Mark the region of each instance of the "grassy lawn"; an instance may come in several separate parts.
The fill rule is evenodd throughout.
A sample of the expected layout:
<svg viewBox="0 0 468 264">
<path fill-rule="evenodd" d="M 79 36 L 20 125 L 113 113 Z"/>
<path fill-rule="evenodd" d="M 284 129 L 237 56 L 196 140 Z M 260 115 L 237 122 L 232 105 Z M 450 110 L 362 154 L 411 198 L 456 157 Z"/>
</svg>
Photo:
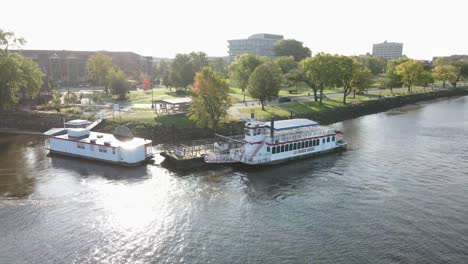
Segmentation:
<svg viewBox="0 0 468 264">
<path fill-rule="evenodd" d="M 138 91 L 131 91 L 127 100 L 130 102 L 135 103 L 146 103 L 150 104 L 151 102 L 152 95 L 151 94 L 151 90 L 145 91 L 140 90 Z M 154 100 L 163 99 L 170 99 L 180 97 L 185 97 L 188 95 L 180 95 L 176 93 L 176 89 L 174 87 L 171 91 L 169 88 L 154 88 L 153 91 L 153 96 Z"/>
<path fill-rule="evenodd" d="M 196 126 L 185 114 L 167 115 L 162 115 L 158 116 L 157 114 L 153 113 L 151 109 L 139 108 L 132 108 L 132 112 L 122 112 L 119 118 L 119 113 L 115 113 L 115 122 L 137 122 L 149 124 L 157 124 L 165 126 L 169 126 L 174 125 L 178 127 L 191 128 Z M 109 120 L 113 120 L 111 116 Z"/>
<path fill-rule="evenodd" d="M 249 116 L 252 111 L 254 111 L 256 116 L 257 117 L 265 120 L 269 119 L 273 115 L 282 118 L 289 118 L 292 110 L 293 115 L 304 115 L 313 112 L 323 111 L 328 109 L 332 109 L 342 105 L 340 100 L 329 99 L 331 100 L 324 100 L 322 105 L 315 101 L 311 102 L 301 103 L 287 103 L 278 105 L 270 106 L 265 106 L 265 111 L 261 110 L 261 107 L 252 107 L 239 109 L 240 112 L 246 116 Z"/>
</svg>

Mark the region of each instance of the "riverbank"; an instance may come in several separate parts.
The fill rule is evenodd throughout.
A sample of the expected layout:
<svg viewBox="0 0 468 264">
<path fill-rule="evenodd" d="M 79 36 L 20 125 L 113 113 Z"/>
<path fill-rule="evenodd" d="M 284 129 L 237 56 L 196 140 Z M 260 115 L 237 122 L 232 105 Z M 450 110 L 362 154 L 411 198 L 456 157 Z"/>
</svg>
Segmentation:
<svg viewBox="0 0 468 264">
<path fill-rule="evenodd" d="M 293 118 L 307 118 L 315 120 L 323 124 L 329 124 L 370 114 L 373 114 L 415 103 L 447 97 L 468 95 L 468 89 L 466 87 L 454 89 L 438 90 L 423 93 L 418 93 L 399 96 L 387 97 L 365 101 L 359 103 L 320 109 L 316 111 L 293 113 Z M 209 138 L 214 136 L 214 132 L 205 128 L 197 128 L 193 123 L 186 123 L 182 126 L 175 123 L 170 125 L 166 125 L 154 122 L 128 121 L 118 121 L 108 120 L 96 127 L 96 131 L 112 133 L 115 127 L 123 124 L 129 127 L 133 131 L 136 136 L 152 139 L 154 144 L 167 143 L 176 143 L 185 141 Z M 66 116 L 53 114 L 18 112 L 4 112 L 0 114 L 0 130 L 19 131 L 33 131 L 43 132 L 53 127 L 62 127 L 64 119 L 77 118 L 79 117 Z M 242 133 L 243 125 L 243 121 L 232 121 L 221 128 L 216 132 L 226 135 L 232 135 Z M 290 116 L 277 116 L 277 120 L 287 118 Z"/>
</svg>

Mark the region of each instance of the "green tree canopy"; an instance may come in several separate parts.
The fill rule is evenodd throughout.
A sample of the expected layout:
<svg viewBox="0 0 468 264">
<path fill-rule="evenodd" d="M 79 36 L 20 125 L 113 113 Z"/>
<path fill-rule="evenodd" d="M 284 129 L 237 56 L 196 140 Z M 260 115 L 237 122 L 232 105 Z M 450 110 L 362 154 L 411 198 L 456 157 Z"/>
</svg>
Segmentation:
<svg viewBox="0 0 468 264">
<path fill-rule="evenodd" d="M 126 77 L 125 73 L 121 70 L 115 67 L 111 69 L 110 70 L 107 78 L 108 80 L 108 85 L 112 94 L 117 95 L 120 99 L 124 99 L 128 93 L 129 91 L 130 85 Z"/>
<path fill-rule="evenodd" d="M 370 72 L 374 75 L 383 74 L 387 65 L 387 61 L 384 58 L 375 56 L 365 55 L 367 56 L 361 56 L 357 57 L 357 60 L 365 67 L 370 70 Z"/>
<path fill-rule="evenodd" d="M 15 52 L 10 52 L 9 47 L 20 47 L 24 42 L 24 40 L 15 36 L 13 32 L 5 32 L 0 29 L 0 110 L 9 110 L 17 104 L 18 100 L 16 95 L 20 91 L 24 94 L 28 93 L 32 97 L 36 96 L 43 83 L 43 74 L 39 67 L 39 65 L 31 60 Z"/>
<path fill-rule="evenodd" d="M 282 79 L 281 74 L 281 70 L 279 66 L 272 62 L 267 62 L 257 67 L 252 74 L 249 79 L 249 84 L 248 89 L 249 93 L 252 97 L 258 99 L 261 103 L 263 111 L 264 107 L 266 101 L 272 100 L 277 98 L 279 92 Z"/>
<path fill-rule="evenodd" d="M 289 39 L 287 40 L 281 40 L 277 42 L 274 46 L 274 51 L 276 56 L 280 57 L 281 56 L 291 56 L 293 57 L 295 61 L 300 61 L 306 58 L 311 56 L 311 52 L 309 48 L 303 46 L 303 43 L 293 39 Z"/>
<path fill-rule="evenodd" d="M 400 64 L 405 62 L 408 61 L 408 58 L 399 58 L 388 61 L 386 70 L 385 74 L 387 78 L 387 80 L 385 84 L 385 86 L 391 89 L 391 92 L 393 88 L 401 87 L 403 86 L 403 82 L 400 77 L 397 73 L 396 67 Z"/>
<path fill-rule="evenodd" d="M 424 68 L 423 64 L 419 61 L 413 60 L 409 60 L 400 64 L 396 67 L 396 73 L 401 79 L 404 84 L 408 86 L 408 91 L 411 91 L 411 86 L 415 85 L 420 83 L 423 76 Z"/>
<path fill-rule="evenodd" d="M 455 66 L 448 64 L 438 64 L 432 70 L 434 78 L 440 81 L 442 81 L 443 85 L 444 89 L 446 85 L 446 82 L 455 79 L 457 75 L 457 69 Z"/>
<path fill-rule="evenodd" d="M 235 82 L 241 89 L 244 96 L 243 100 L 245 103 L 245 91 L 248 87 L 249 79 L 251 75 L 258 66 L 267 61 L 267 58 L 253 55 L 249 54 L 242 54 L 244 55 L 237 56 L 235 60 L 231 64 L 229 67 L 229 73 L 231 80 Z"/>
<path fill-rule="evenodd" d="M 222 58 L 215 58 L 209 61 L 209 66 L 211 66 L 216 72 L 220 73 L 223 78 L 228 78 L 228 63 Z"/>
<path fill-rule="evenodd" d="M 365 89 L 365 87 L 369 85 L 372 76 L 371 72 L 360 63 L 357 58 L 355 58 L 344 56 L 336 56 L 335 58 L 337 67 L 336 84 L 344 88 L 343 99 L 343 104 L 346 104 L 346 99 L 349 94 L 353 91 Z"/>
<path fill-rule="evenodd" d="M 185 88 L 194 83 L 194 79 L 196 72 L 200 71 L 203 67 L 208 66 L 208 60 L 205 53 L 201 52 L 192 52 L 189 54 L 177 54 L 175 58 L 171 64 L 171 71 L 170 76 L 171 84 L 175 85 L 176 87 Z"/>
<path fill-rule="evenodd" d="M 314 93 L 314 97 L 315 101 L 322 103 L 323 91 L 325 87 L 335 85 L 338 71 L 338 69 L 335 56 L 329 54 L 319 53 L 313 57 L 304 59 L 300 64 L 303 72 L 303 81 L 310 87 L 311 87 Z M 320 96 L 316 95 L 319 91 Z"/>
<path fill-rule="evenodd" d="M 115 67 L 112 61 L 112 58 L 106 55 L 101 52 L 97 52 L 90 57 L 87 62 L 87 73 L 88 79 L 92 81 L 96 85 L 101 85 L 105 86 L 106 92 L 108 92 L 107 88 L 107 84 L 109 83 L 108 77 L 109 73 L 113 67 Z"/>
<path fill-rule="evenodd" d="M 201 71 L 196 74 L 193 89 L 193 93 L 189 116 L 191 120 L 195 121 L 198 126 L 203 127 L 208 127 L 216 130 L 221 120 L 226 117 L 228 108 L 232 105 L 229 95 L 229 87 L 226 80 L 217 72 L 210 67 L 204 67 Z"/>
</svg>

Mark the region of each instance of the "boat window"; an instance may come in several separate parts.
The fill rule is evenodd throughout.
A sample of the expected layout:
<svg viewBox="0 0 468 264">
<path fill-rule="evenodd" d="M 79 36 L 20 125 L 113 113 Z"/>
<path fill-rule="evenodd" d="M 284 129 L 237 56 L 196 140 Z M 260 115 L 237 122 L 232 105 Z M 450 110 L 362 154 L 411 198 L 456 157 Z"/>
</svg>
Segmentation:
<svg viewBox="0 0 468 264">
<path fill-rule="evenodd" d="M 285 150 L 285 146 L 283 145 L 281 145 L 281 152 L 284 152 Z"/>
<path fill-rule="evenodd" d="M 327 137 L 327 142 L 330 142 L 330 137 Z"/>
<path fill-rule="evenodd" d="M 77 148 L 81 149 L 85 149 L 85 145 L 82 143 L 77 142 Z"/>
<path fill-rule="evenodd" d="M 285 146 L 285 150 L 286 152 L 289 151 L 289 144 L 286 144 Z"/>
<path fill-rule="evenodd" d="M 249 129 L 245 129 L 245 135 L 249 136 L 250 134 L 250 130 Z"/>
<path fill-rule="evenodd" d="M 322 143 L 325 143 L 325 138 L 323 138 L 322 141 Z"/>
<path fill-rule="evenodd" d="M 335 136 L 332 136 L 332 141 L 335 141 Z"/>
<path fill-rule="evenodd" d="M 304 148 L 305 146 L 305 142 L 303 140 L 301 143 L 301 148 Z"/>
<path fill-rule="evenodd" d="M 320 139 L 316 139 L 316 146 L 319 146 L 320 144 Z"/>
<path fill-rule="evenodd" d="M 107 147 L 103 146 L 100 146 L 99 148 L 99 152 L 106 153 L 107 153 Z"/>
<path fill-rule="evenodd" d="M 293 143 L 290 143 L 289 146 L 289 150 L 293 150 Z"/>
<path fill-rule="evenodd" d="M 275 154 L 276 152 L 276 148 L 274 147 L 272 147 L 272 154 Z"/>
<path fill-rule="evenodd" d="M 306 148 L 309 147 L 309 141 L 307 141 L 306 140 L 305 145 Z"/>
<path fill-rule="evenodd" d="M 261 129 L 257 129 L 256 131 L 256 135 L 260 135 L 261 133 Z"/>
<path fill-rule="evenodd" d="M 279 153 L 280 153 L 280 146 L 276 146 L 276 152 Z"/>
<path fill-rule="evenodd" d="M 294 143 L 293 145 L 293 149 L 296 150 L 297 148 L 297 143 Z"/>
<path fill-rule="evenodd" d="M 270 152 L 270 147 L 267 147 L 267 152 Z"/>
<path fill-rule="evenodd" d="M 313 146 L 312 145 L 312 140 L 309 140 L 309 147 Z"/>
</svg>

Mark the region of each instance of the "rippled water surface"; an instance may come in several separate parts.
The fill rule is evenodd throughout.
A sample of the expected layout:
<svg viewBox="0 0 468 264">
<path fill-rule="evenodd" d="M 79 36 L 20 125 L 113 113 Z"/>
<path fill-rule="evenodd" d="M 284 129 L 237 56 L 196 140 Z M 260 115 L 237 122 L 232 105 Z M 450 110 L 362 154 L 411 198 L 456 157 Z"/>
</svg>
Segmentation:
<svg viewBox="0 0 468 264">
<path fill-rule="evenodd" d="M 41 137 L 0 135 L 0 263 L 468 263 L 468 96 L 417 105 L 334 124 L 344 131 L 350 147 L 347 152 L 275 166 L 258 168 L 224 167 L 175 172 L 158 165 L 130 169 L 47 155 Z"/>
</svg>

